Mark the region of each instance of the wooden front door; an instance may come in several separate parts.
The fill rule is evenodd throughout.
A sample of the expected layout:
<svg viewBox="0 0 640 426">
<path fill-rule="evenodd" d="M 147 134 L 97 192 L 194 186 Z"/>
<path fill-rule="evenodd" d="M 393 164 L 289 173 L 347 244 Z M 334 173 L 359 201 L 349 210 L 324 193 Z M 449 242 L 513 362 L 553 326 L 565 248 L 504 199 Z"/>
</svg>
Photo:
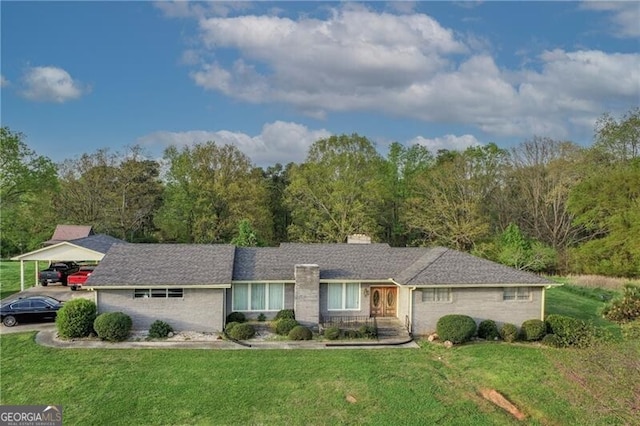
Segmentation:
<svg viewBox="0 0 640 426">
<path fill-rule="evenodd" d="M 377 317 L 396 317 L 397 311 L 397 287 L 371 287 L 370 306 L 370 315 Z"/>
</svg>

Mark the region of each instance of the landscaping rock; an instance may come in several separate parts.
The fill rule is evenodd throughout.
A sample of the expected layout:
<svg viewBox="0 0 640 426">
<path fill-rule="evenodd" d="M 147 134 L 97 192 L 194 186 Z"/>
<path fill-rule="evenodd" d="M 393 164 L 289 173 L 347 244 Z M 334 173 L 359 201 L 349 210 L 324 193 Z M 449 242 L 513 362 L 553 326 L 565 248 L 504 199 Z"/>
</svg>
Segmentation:
<svg viewBox="0 0 640 426">
<path fill-rule="evenodd" d="M 427 338 L 428 341 L 431 342 L 435 341 L 439 339 L 439 337 L 437 333 L 431 333 Z"/>
<path fill-rule="evenodd" d="M 346 397 L 346 401 L 350 403 L 355 404 L 357 401 L 355 397 L 351 395 L 347 395 Z"/>
<path fill-rule="evenodd" d="M 450 341 L 448 340 L 443 343 L 445 348 L 447 348 L 448 349 L 453 347 L 453 343 Z"/>
</svg>

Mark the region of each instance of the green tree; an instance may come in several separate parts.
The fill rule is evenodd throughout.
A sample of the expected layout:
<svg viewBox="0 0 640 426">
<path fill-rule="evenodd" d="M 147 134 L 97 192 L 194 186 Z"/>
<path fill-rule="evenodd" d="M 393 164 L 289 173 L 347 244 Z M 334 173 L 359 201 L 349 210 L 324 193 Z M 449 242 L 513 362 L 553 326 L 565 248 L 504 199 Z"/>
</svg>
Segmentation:
<svg viewBox="0 0 640 426">
<path fill-rule="evenodd" d="M 273 166 L 269 166 L 263 173 L 269 195 L 268 198 L 269 207 L 273 221 L 273 238 L 275 242 L 284 242 L 288 241 L 288 228 L 291 223 L 291 211 L 286 201 L 286 189 L 290 182 L 290 172 L 295 163 L 289 163 L 283 167 L 279 162 Z"/>
<path fill-rule="evenodd" d="M 157 214 L 155 222 L 160 230 L 160 239 L 167 241 L 202 243 L 229 243 L 236 233 L 236 228 L 242 219 L 248 219 L 253 225 L 258 233 L 268 241 L 272 239 L 272 221 L 268 203 L 268 191 L 261 171 L 253 167 L 248 157 L 231 145 L 218 146 L 215 142 L 208 142 L 179 150 L 173 146 L 166 149 L 164 157 L 168 166 L 166 190 L 164 196 L 164 203 Z"/>
<path fill-rule="evenodd" d="M 552 248 L 532 239 L 525 237 L 516 224 L 510 224 L 502 234 L 499 239 L 497 260 L 501 263 L 517 269 L 537 272 L 553 270 L 556 262 L 556 256 L 555 252 Z"/>
<path fill-rule="evenodd" d="M 38 155 L 28 147 L 24 140 L 24 135 L 18 132 L 14 132 L 7 127 L 1 127 L 0 132 L 0 227 L 1 231 L 0 246 L 0 253 L 3 258 L 38 247 L 41 242 L 49 238 L 55 226 L 56 216 L 51 203 L 58 189 L 58 182 L 56 174 L 56 167 L 52 161 L 46 157 Z"/>
<path fill-rule="evenodd" d="M 377 152 L 373 144 L 366 138 L 355 134 L 335 136 L 319 140 L 312 145 L 304 163 L 293 167 L 290 172 L 291 181 L 286 192 L 287 202 L 292 212 L 292 223 L 289 227 L 289 236 L 291 240 L 306 242 L 344 242 L 350 234 L 361 233 L 376 237 L 380 231 L 379 218 L 385 199 L 383 159 Z"/>
<path fill-rule="evenodd" d="M 598 150 L 605 153 L 614 161 L 623 161 L 632 160 L 640 157 L 640 106 L 628 112 L 619 120 L 617 120 L 609 114 L 605 114 L 600 118 L 596 124 L 596 135 L 594 147 Z"/>
<path fill-rule="evenodd" d="M 252 227 L 250 221 L 246 219 L 240 221 L 238 228 L 238 235 L 231 240 L 231 244 L 241 247 L 255 247 L 264 246 L 264 242 L 260 239 L 256 232 Z"/>
</svg>

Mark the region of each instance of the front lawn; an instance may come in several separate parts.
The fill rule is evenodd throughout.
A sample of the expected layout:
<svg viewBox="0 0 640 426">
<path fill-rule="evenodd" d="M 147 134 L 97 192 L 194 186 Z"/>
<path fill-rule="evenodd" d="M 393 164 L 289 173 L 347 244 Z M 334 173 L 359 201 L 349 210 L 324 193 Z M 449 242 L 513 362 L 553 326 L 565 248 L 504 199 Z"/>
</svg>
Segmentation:
<svg viewBox="0 0 640 426">
<path fill-rule="evenodd" d="M 4 261 L 0 261 L 0 299 L 3 299 L 15 293 L 20 291 L 20 262 L 2 260 Z M 34 286 L 35 276 L 35 262 L 25 262 L 25 289 Z"/>
<path fill-rule="evenodd" d="M 32 333 L 1 336 L 2 404 L 63 404 L 65 423 L 72 424 L 431 424 L 515 424 L 515 420 L 477 395 L 481 388 L 494 388 L 503 393 L 528 415 L 530 424 L 602 424 L 623 423 L 632 412 L 631 406 L 626 407 L 629 392 L 617 392 L 613 382 L 611 390 L 601 390 L 599 399 L 587 395 L 577 402 L 573 396 L 584 392 L 582 383 L 571 381 L 558 367 L 559 360 L 572 359 L 581 351 L 548 349 L 533 345 L 514 345 L 499 343 L 471 344 L 447 350 L 441 346 L 425 343 L 421 349 L 329 350 L 137 350 L 89 349 L 67 350 L 42 347 L 36 344 Z M 640 381 L 637 369 L 618 377 L 623 385 Z M 634 359 L 640 359 L 638 345 L 615 349 Z M 617 402 L 617 411 L 611 412 L 602 407 L 612 399 Z M 348 402 L 347 396 L 355 398 L 355 402 Z"/>
</svg>

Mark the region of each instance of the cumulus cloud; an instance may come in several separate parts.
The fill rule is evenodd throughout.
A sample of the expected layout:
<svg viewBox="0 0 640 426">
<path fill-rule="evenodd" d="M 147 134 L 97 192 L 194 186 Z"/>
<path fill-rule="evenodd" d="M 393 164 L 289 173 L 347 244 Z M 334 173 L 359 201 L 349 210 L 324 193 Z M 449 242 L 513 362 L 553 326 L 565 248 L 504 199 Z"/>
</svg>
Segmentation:
<svg viewBox="0 0 640 426">
<path fill-rule="evenodd" d="M 89 90 L 81 84 L 73 79 L 68 72 L 61 68 L 50 66 L 44 67 L 32 67 L 27 70 L 23 77 L 23 82 L 24 86 L 23 95 L 30 100 L 46 102 L 56 102 L 61 103 L 78 98 Z"/>
<path fill-rule="evenodd" d="M 305 15 L 295 19 L 273 15 L 243 15 L 231 17 L 201 14 L 198 19 L 201 49 L 213 54 L 215 61 L 194 63 L 190 76 L 197 86 L 250 103 L 276 103 L 289 105 L 312 117 L 321 118 L 333 112 L 350 111 L 374 111 L 431 122 L 461 123 L 474 126 L 488 134 L 498 136 L 527 137 L 537 133 L 561 139 L 574 131 L 570 126 L 581 127 L 604 111 L 615 113 L 635 105 L 640 91 L 640 54 L 611 53 L 598 50 L 551 50 L 540 53 L 534 61 L 513 70 L 498 66 L 485 39 L 471 34 L 461 34 L 443 26 L 430 16 L 408 10 L 401 14 L 373 11 L 362 5 L 347 3 L 330 10 L 325 18 L 316 18 Z M 238 53 L 230 61 L 226 55 L 216 55 L 217 49 Z M 612 12 L 622 10 L 621 6 L 609 8 Z"/>
<path fill-rule="evenodd" d="M 587 1 L 582 3 L 582 8 L 588 10 L 600 11 L 609 13 L 611 23 L 613 24 L 609 28 L 614 35 L 621 38 L 631 38 L 640 37 L 640 7 L 636 1 L 609 1 L 605 2 L 599 1 Z"/>
<path fill-rule="evenodd" d="M 424 146 L 430 151 L 435 154 L 441 149 L 462 151 L 469 147 L 482 145 L 481 144 L 474 135 L 466 134 L 459 136 L 448 134 L 441 137 L 431 138 L 427 138 L 420 136 L 415 137 L 407 142 L 408 146 L 416 144 Z"/>
<path fill-rule="evenodd" d="M 274 164 L 278 162 L 284 164 L 292 161 L 297 162 L 303 161 L 311 144 L 320 139 L 328 137 L 332 134 L 324 129 L 312 130 L 303 125 L 290 122 L 276 121 L 264 125 L 260 134 L 253 136 L 240 132 L 234 132 L 226 130 L 211 131 L 195 130 L 180 132 L 159 131 L 139 138 L 138 142 L 144 145 L 166 147 L 172 145 L 179 147 L 189 146 L 194 144 L 212 141 L 222 145 L 227 144 L 234 145 L 251 158 L 254 163 L 261 166 Z"/>
</svg>

